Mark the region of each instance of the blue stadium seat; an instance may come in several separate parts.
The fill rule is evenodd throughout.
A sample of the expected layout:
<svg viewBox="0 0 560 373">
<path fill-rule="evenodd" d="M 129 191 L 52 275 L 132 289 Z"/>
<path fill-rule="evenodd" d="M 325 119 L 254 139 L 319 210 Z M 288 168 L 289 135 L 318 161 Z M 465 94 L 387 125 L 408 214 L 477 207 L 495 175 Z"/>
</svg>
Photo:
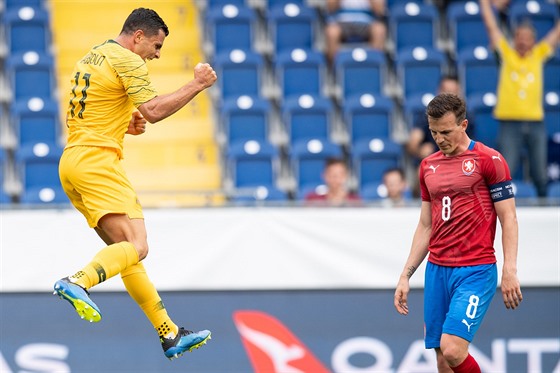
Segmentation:
<svg viewBox="0 0 560 373">
<path fill-rule="evenodd" d="M 406 123 L 411 128 L 420 116 L 425 118 L 426 114 L 426 108 L 429 103 L 435 96 L 435 94 L 431 92 L 422 93 L 413 95 L 406 98 L 403 103 L 403 110 Z"/>
<path fill-rule="evenodd" d="M 25 6 L 29 6 L 35 8 L 39 8 L 43 7 L 43 0 L 5 0 L 6 9 L 10 9 L 19 8 Z"/>
<path fill-rule="evenodd" d="M 446 68 L 446 60 L 444 55 L 440 50 L 421 47 L 415 47 L 413 48 L 406 48 L 398 52 L 396 63 L 397 76 L 403 90 L 403 94 L 405 99 L 411 95 L 428 92 L 437 92 L 439 81 Z"/>
<path fill-rule="evenodd" d="M 343 109 L 343 116 L 346 124 L 350 139 L 350 143 L 354 145 L 358 142 L 364 140 L 370 140 L 374 138 L 387 138 L 391 136 L 394 105 L 392 100 L 386 97 L 381 95 L 364 94 L 350 97 L 347 101 Z"/>
<path fill-rule="evenodd" d="M 229 175 L 235 188 L 266 186 L 275 185 L 278 165 L 278 158 L 279 154 L 278 149 L 268 142 L 251 140 L 247 141 L 241 141 L 230 145 L 227 150 L 227 159 Z"/>
<path fill-rule="evenodd" d="M 488 34 L 480 13 L 480 8 L 478 2 L 472 1 L 456 2 L 449 4 L 447 11 L 447 21 L 449 26 L 450 38 L 453 43 L 453 49 L 457 54 L 466 47 L 489 46 Z"/>
<path fill-rule="evenodd" d="M 57 141 L 59 134 L 59 124 L 58 103 L 53 100 L 34 97 L 29 99 L 21 99 L 15 102 L 11 108 L 13 121 L 18 141 L 18 146 L 22 146 L 29 143 L 45 142 L 46 143 L 53 143 Z"/>
<path fill-rule="evenodd" d="M 344 49 L 338 52 L 334 62 L 336 83 L 339 89 L 342 100 L 350 96 L 367 93 L 376 94 L 381 94 L 385 83 L 384 79 L 388 69 L 385 55 L 382 51 L 371 49 L 360 48 Z"/>
<path fill-rule="evenodd" d="M 244 96 L 225 100 L 220 112 L 222 128 L 228 144 L 250 140 L 267 141 L 269 132 L 269 117 L 271 106 L 269 101 L 258 97 Z"/>
<path fill-rule="evenodd" d="M 272 185 L 263 185 L 255 187 L 240 188 L 236 189 L 231 197 L 231 201 L 238 205 L 248 204 L 252 206 L 256 203 L 263 202 L 283 202 L 288 200 L 288 196 L 287 193 Z"/>
<path fill-rule="evenodd" d="M 539 40 L 547 34 L 554 26 L 559 17 L 559 11 L 558 6 L 551 3 L 535 1 L 536 0 L 528 0 L 514 3 L 510 6 L 509 15 L 510 27 L 513 29 L 523 22 L 528 21 L 532 24 L 536 31 L 537 36 L 537 40 Z"/>
<path fill-rule="evenodd" d="M 222 6 L 219 5 L 208 10 L 206 14 L 206 30 L 207 38 L 214 49 L 214 54 L 235 49 L 248 50 L 253 50 L 254 32 L 256 17 L 254 9 L 244 6 L 239 6 L 229 3 Z"/>
<path fill-rule="evenodd" d="M 476 122 L 474 137 L 474 141 L 479 141 L 492 148 L 498 149 L 497 139 L 499 127 L 499 125 L 493 114 L 494 107 L 496 103 L 496 96 L 494 92 L 487 92 L 489 93 L 471 95 L 467 99 L 467 105 L 469 112 L 474 115 Z"/>
<path fill-rule="evenodd" d="M 297 4 L 293 2 L 283 4 L 278 4 L 274 6 L 269 5 L 270 9 L 268 13 L 267 19 L 270 35 L 275 53 L 290 51 L 297 48 L 308 50 L 313 49 L 314 45 L 314 32 L 317 15 L 315 9 L 309 8 L 301 4 Z"/>
<path fill-rule="evenodd" d="M 545 115 L 544 120 L 547 130 L 548 136 L 553 136 L 556 134 L 560 134 L 560 90 L 558 91 L 545 92 L 544 97 L 544 109 Z"/>
<path fill-rule="evenodd" d="M 560 199 L 560 181 L 556 181 L 551 183 L 550 183 L 547 188 L 547 197 L 553 199 Z"/>
<path fill-rule="evenodd" d="M 309 140 L 315 138 L 328 139 L 330 135 L 333 112 L 333 107 L 332 103 L 329 99 L 319 96 L 304 95 L 297 97 L 292 97 L 285 100 L 281 108 L 283 122 L 285 123 L 290 145 L 302 140 Z"/>
<path fill-rule="evenodd" d="M 257 53 L 247 50 L 236 49 L 221 53 L 216 56 L 214 62 L 214 66 L 219 77 L 218 82 L 218 86 L 222 99 L 235 98 L 242 95 L 257 96 L 261 95 L 263 68 L 263 59 L 261 55 Z"/>
<path fill-rule="evenodd" d="M 548 180 L 551 182 L 560 181 L 560 132 L 548 137 L 547 158 L 547 168 Z"/>
<path fill-rule="evenodd" d="M 32 188 L 40 188 L 44 187 L 57 188 L 61 187 L 58 170 L 59 159 L 62 154 L 62 148 L 53 143 L 38 143 L 24 145 L 16 151 L 16 160 L 24 192 Z"/>
<path fill-rule="evenodd" d="M 281 90 L 281 97 L 284 98 L 306 94 L 317 96 L 322 94 L 326 65 L 324 53 L 314 50 L 293 49 L 294 50 L 278 54 L 275 63 L 275 68 L 276 78 Z"/>
<path fill-rule="evenodd" d="M 7 60 L 7 69 L 10 79 L 10 83 L 13 95 L 16 100 L 23 98 L 36 97 L 42 97 L 47 98 L 52 97 L 54 90 L 53 59 L 50 55 L 33 51 L 19 53 L 10 55 Z"/>
<path fill-rule="evenodd" d="M 288 4 L 292 4 L 290 3 L 296 4 L 300 6 L 304 6 L 305 5 L 307 0 L 265 0 L 269 9 L 279 6 L 282 6 Z"/>
<path fill-rule="evenodd" d="M 3 23 L 5 24 L 6 38 L 8 49 L 11 53 L 15 53 L 32 50 L 44 53 L 48 50 L 51 42 L 48 13 L 41 7 L 25 6 L 9 7 L 3 15 Z"/>
<path fill-rule="evenodd" d="M 482 46 L 465 48 L 459 53 L 457 65 L 458 69 L 459 77 L 463 87 L 465 97 L 478 93 L 495 92 L 497 88 L 499 69 L 497 61 L 493 52 Z"/>
<path fill-rule="evenodd" d="M 340 146 L 325 139 L 312 139 L 310 140 L 303 140 L 292 144 L 289 153 L 292 172 L 295 179 L 298 190 L 305 187 L 315 186 L 323 183 L 322 175 L 327 158 L 339 158 L 344 155 Z"/>
<path fill-rule="evenodd" d="M 378 139 L 364 140 L 357 143 L 352 147 L 351 152 L 353 163 L 353 169 L 358 181 L 359 189 L 371 183 L 382 182 L 384 172 L 388 169 L 400 166 L 402 159 L 403 151 L 401 146 L 388 138 L 376 138 Z"/>
<path fill-rule="evenodd" d="M 30 188 L 24 191 L 20 198 L 20 203 L 25 204 L 66 204 L 70 203 L 70 202 L 62 187 L 52 186 L 47 186 L 43 187 L 36 187 Z"/>
<path fill-rule="evenodd" d="M 556 48 L 555 53 L 545 64 L 543 73 L 544 79 L 544 91 L 553 91 L 560 92 L 560 79 L 557 77 L 560 77 L 560 48 Z"/>
<path fill-rule="evenodd" d="M 422 46 L 432 48 L 436 46 L 438 23 L 438 15 L 437 8 L 433 5 L 425 3 L 409 2 L 393 5 L 390 10 L 389 23 L 391 33 L 394 39 L 395 47 L 397 53 L 404 48 Z"/>
<path fill-rule="evenodd" d="M 370 183 L 361 187 L 360 191 L 360 195 L 363 200 L 370 201 L 377 201 L 382 200 L 387 198 L 388 194 L 387 188 L 383 182 L 376 182 Z M 410 189 L 406 189 L 403 193 L 403 199 L 407 200 L 411 200 L 413 198 L 412 193 Z"/>
<path fill-rule="evenodd" d="M 513 179 L 512 181 L 515 198 L 537 198 L 538 196 L 536 186 L 531 182 Z"/>
</svg>

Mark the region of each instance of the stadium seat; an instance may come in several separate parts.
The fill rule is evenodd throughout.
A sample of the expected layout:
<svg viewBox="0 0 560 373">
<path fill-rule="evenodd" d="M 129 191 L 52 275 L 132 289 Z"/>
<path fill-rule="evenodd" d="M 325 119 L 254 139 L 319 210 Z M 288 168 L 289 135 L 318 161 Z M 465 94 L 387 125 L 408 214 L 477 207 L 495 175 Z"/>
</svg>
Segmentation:
<svg viewBox="0 0 560 373">
<path fill-rule="evenodd" d="M 550 183 L 547 188 L 547 197 L 553 199 L 560 199 L 560 181 L 556 181 L 551 183 Z"/>
<path fill-rule="evenodd" d="M 394 5 L 390 10 L 389 21 L 390 30 L 394 40 L 395 48 L 397 53 L 404 48 L 421 46 L 433 49 L 436 45 L 438 25 L 438 17 L 437 8 L 433 5 L 425 3 L 408 2 Z"/>
<path fill-rule="evenodd" d="M 302 95 L 301 96 L 288 98 L 283 104 L 281 108 L 283 122 L 285 123 L 290 145 L 302 140 L 309 140 L 314 138 L 329 139 L 330 135 L 333 112 L 333 107 L 332 102 L 328 99 L 320 96 Z"/>
<path fill-rule="evenodd" d="M 238 205 L 247 204 L 251 206 L 256 203 L 263 202 L 280 202 L 287 201 L 288 197 L 287 193 L 279 189 L 274 186 L 268 185 L 262 185 L 257 187 L 239 188 L 234 191 L 231 197 L 231 201 Z"/>
<path fill-rule="evenodd" d="M 557 77 L 560 77 L 560 48 L 556 48 L 555 53 L 545 64 L 543 73 L 544 79 L 544 91 L 553 91 L 560 92 L 560 79 Z"/>
<path fill-rule="evenodd" d="M 408 97 L 404 99 L 403 106 L 403 112 L 406 122 L 410 129 L 417 121 L 419 117 L 426 118 L 426 108 L 429 103 L 435 96 L 435 94 L 430 92 L 415 94 Z"/>
<path fill-rule="evenodd" d="M 278 6 L 282 6 L 288 4 L 292 4 L 290 3 L 296 4 L 300 6 L 304 6 L 306 4 L 307 0 L 266 0 L 268 8 L 273 8 Z"/>
<path fill-rule="evenodd" d="M 544 109 L 545 115 L 544 120 L 547 130 L 548 136 L 553 136 L 556 134 L 560 134 L 560 91 L 553 91 L 544 93 Z"/>
<path fill-rule="evenodd" d="M 391 99 L 381 95 L 364 94 L 350 97 L 347 101 L 343 109 L 343 115 L 352 145 L 364 140 L 370 140 L 374 138 L 387 138 L 391 136 L 391 126 L 393 119 L 393 113 L 394 105 Z"/>
<path fill-rule="evenodd" d="M 372 49 L 365 49 L 360 47 L 352 49 L 344 49 L 338 52 L 334 62 L 336 82 L 342 101 L 346 98 L 355 95 L 367 93 L 376 94 L 382 94 L 385 82 L 384 79 L 387 73 L 387 64 L 384 53 L 380 51 Z"/>
<path fill-rule="evenodd" d="M 29 143 L 45 142 L 46 143 L 53 143 L 58 140 L 59 132 L 59 124 L 58 103 L 53 100 L 34 97 L 29 99 L 21 99 L 15 102 L 11 108 L 13 121 L 18 141 L 18 146 L 22 146 Z"/>
<path fill-rule="evenodd" d="M 227 143 L 233 143 L 250 140 L 267 141 L 269 132 L 269 123 L 270 103 L 266 100 L 258 97 L 244 96 L 225 100 L 220 112 L 221 124 Z"/>
<path fill-rule="evenodd" d="M 415 47 L 413 48 L 406 48 L 398 52 L 396 63 L 397 76 L 403 91 L 404 98 L 409 97 L 410 95 L 428 92 L 436 92 L 442 74 L 446 68 L 446 60 L 444 55 L 440 50 L 421 47 Z"/>
<path fill-rule="evenodd" d="M 560 133 L 556 133 L 548 137 L 547 158 L 547 169 L 548 181 L 553 182 L 560 181 Z"/>
<path fill-rule="evenodd" d="M 230 145 L 227 150 L 227 159 L 229 176 L 235 189 L 236 188 L 266 186 L 275 185 L 279 159 L 278 158 L 279 154 L 278 149 L 268 142 L 251 140 L 247 141 L 241 141 Z"/>
<path fill-rule="evenodd" d="M 360 191 L 360 195 L 363 200 L 368 201 L 377 201 L 382 200 L 387 198 L 388 194 L 387 188 L 383 182 L 376 182 L 370 183 L 361 187 Z M 408 200 L 413 199 L 412 192 L 408 187 L 403 193 L 403 199 Z"/>
<path fill-rule="evenodd" d="M 235 98 L 242 95 L 257 96 L 261 95 L 263 67 L 263 60 L 260 54 L 246 50 L 235 49 L 231 51 L 221 53 L 216 56 L 214 63 L 217 75 L 219 76 L 218 83 L 221 98 L 225 100 L 229 98 Z"/>
<path fill-rule="evenodd" d="M 3 16 L 5 28 L 8 51 L 12 53 L 18 53 L 26 51 L 33 50 L 43 53 L 47 51 L 51 42 L 48 13 L 42 7 L 26 6 L 15 6 L 7 9 Z"/>
<path fill-rule="evenodd" d="M 499 125 L 493 114 L 494 107 L 496 103 L 496 96 L 494 92 L 487 92 L 489 93 L 471 95 L 467 99 L 467 105 L 469 112 L 474 115 L 476 122 L 476 126 L 474 136 L 474 141 L 479 141 L 492 148 L 498 149 L 497 139 L 499 127 Z"/>
<path fill-rule="evenodd" d="M 360 189 L 368 184 L 381 182 L 385 171 L 390 168 L 398 167 L 401 163 L 403 151 L 401 146 L 388 138 L 377 138 L 369 140 L 363 140 L 355 144 L 351 149 L 351 153 L 353 164 L 353 171 L 356 176 L 358 183 Z"/>
<path fill-rule="evenodd" d="M 35 8 L 39 8 L 43 7 L 43 0 L 5 0 L 5 3 L 6 9 L 10 9 L 19 8 L 25 6 L 27 6 Z"/>
<path fill-rule="evenodd" d="M 497 61 L 493 52 L 482 46 L 464 48 L 459 54 L 457 64 L 459 79 L 463 87 L 465 98 L 478 93 L 495 92 L 497 88 L 499 69 Z"/>
<path fill-rule="evenodd" d="M 38 187 L 30 188 L 24 191 L 20 198 L 20 203 L 25 204 L 66 204 L 70 202 L 62 187 L 52 186 L 47 186 L 45 187 Z"/>
<path fill-rule="evenodd" d="M 316 96 L 320 96 L 322 94 L 324 78 L 326 67 L 325 57 L 323 53 L 313 50 L 294 49 L 294 50 L 278 54 L 275 63 L 275 68 L 276 78 L 279 85 L 282 99 L 291 96 L 299 96 L 305 94 Z"/>
<path fill-rule="evenodd" d="M 538 197 L 536 186 L 531 182 L 513 179 L 512 181 L 515 198 L 523 199 L 534 198 Z"/>
<path fill-rule="evenodd" d="M 480 8 L 478 2 L 472 1 L 454 2 L 450 4 L 447 9 L 447 20 L 449 28 L 450 38 L 453 43 L 452 49 L 456 54 L 465 48 L 470 47 L 482 46 L 487 47 L 489 44 L 488 34 L 480 13 Z"/>
<path fill-rule="evenodd" d="M 58 170 L 59 159 L 62 154 L 62 148 L 53 143 L 38 143 L 24 145 L 16 151 L 16 160 L 24 192 L 33 188 L 41 188 L 45 187 L 56 188 L 61 188 Z"/>
<path fill-rule="evenodd" d="M 216 54 L 229 51 L 234 49 L 249 50 L 253 50 L 254 32 L 254 25 L 256 21 L 256 16 L 254 10 L 245 6 L 239 6 L 229 3 L 222 6 L 221 5 L 208 9 L 206 16 L 206 35 L 213 49 L 212 53 Z"/>
<path fill-rule="evenodd" d="M 322 175 L 325 165 L 326 159 L 335 157 L 339 158 L 344 155 L 340 146 L 324 139 L 312 139 L 310 140 L 302 140 L 293 144 L 290 149 L 290 154 L 289 154 L 292 171 L 296 184 L 298 190 L 305 187 L 323 184 Z"/>
<path fill-rule="evenodd" d="M 537 40 L 539 40 L 545 36 L 554 26 L 559 17 L 559 13 L 558 6 L 553 4 L 542 1 L 530 0 L 525 1 L 520 1 L 512 4 L 509 10 L 509 15 L 510 27 L 513 29 L 524 22 L 529 21 L 536 30 Z"/>
<path fill-rule="evenodd" d="M 10 83 L 14 99 L 17 100 L 22 98 L 37 97 L 42 97 L 47 98 L 52 97 L 55 88 L 53 73 L 53 59 L 50 55 L 33 51 L 19 53 L 10 55 L 7 60 L 7 69 L 10 79 Z"/>
<path fill-rule="evenodd" d="M 275 53 L 279 53 L 296 49 L 312 50 L 314 46 L 314 32 L 317 15 L 314 9 L 306 7 L 302 4 L 297 4 L 293 2 L 283 4 L 278 4 L 274 6 L 269 5 L 269 11 L 267 17 L 267 21 L 270 35 Z"/>
</svg>

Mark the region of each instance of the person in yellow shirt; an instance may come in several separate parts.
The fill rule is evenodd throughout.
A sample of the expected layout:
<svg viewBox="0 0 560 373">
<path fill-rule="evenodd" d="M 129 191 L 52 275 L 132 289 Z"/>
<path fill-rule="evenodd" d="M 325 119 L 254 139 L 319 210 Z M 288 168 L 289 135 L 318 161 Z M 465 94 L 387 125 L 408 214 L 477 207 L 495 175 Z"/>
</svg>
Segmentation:
<svg viewBox="0 0 560 373">
<path fill-rule="evenodd" d="M 500 127 L 498 142 L 499 150 L 509 163 L 511 174 L 515 177 L 520 160 L 523 147 L 527 147 L 529 163 L 529 171 L 531 178 L 537 189 L 539 197 L 545 197 L 547 185 L 546 163 L 547 155 L 547 134 L 544 122 L 543 97 L 543 66 L 547 59 L 551 57 L 560 37 L 560 21 L 555 25 L 541 41 L 537 42 L 534 28 L 528 23 L 521 23 L 513 32 L 513 44 L 509 44 L 501 30 L 495 16 L 489 0 L 480 0 L 482 17 L 486 26 L 491 44 L 499 54 L 501 58 L 501 64 L 497 92 L 497 101 L 494 111 L 494 116 L 499 122 Z"/>
<path fill-rule="evenodd" d="M 142 261 L 148 254 L 147 234 L 141 206 L 120 162 L 123 156 L 123 141 L 125 134 L 139 135 L 145 132 L 147 122 L 154 123 L 170 116 L 189 103 L 196 95 L 214 84 L 218 77 L 210 64 L 200 63 L 194 67 L 194 78 L 172 93 L 159 95 L 150 82 L 146 61 L 159 58 L 164 41 L 169 32 L 167 25 L 153 9 L 137 8 L 127 17 L 119 36 L 94 47 L 76 64 L 72 75 L 67 114 L 68 140 L 60 161 L 59 172 L 62 185 L 71 202 L 84 216 L 89 224 L 106 244 L 87 265 L 72 275 L 56 281 L 53 293 L 70 302 L 81 318 L 91 322 L 101 321 L 101 313 L 98 307 L 89 297 L 88 289 L 120 273 L 128 293 L 143 311 L 158 333 L 165 356 L 172 359 L 205 344 L 212 334 L 207 330 L 193 332 L 179 327 L 171 320 L 157 291 L 147 275 Z"/>
</svg>

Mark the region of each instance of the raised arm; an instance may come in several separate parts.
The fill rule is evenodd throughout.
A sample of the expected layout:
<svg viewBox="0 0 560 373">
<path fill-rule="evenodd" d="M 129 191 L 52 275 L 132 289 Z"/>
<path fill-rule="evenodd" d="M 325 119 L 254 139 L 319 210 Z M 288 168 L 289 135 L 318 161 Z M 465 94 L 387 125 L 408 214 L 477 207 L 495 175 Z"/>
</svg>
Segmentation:
<svg viewBox="0 0 560 373">
<path fill-rule="evenodd" d="M 407 301 L 410 288 L 409 281 L 412 276 L 416 271 L 428 253 L 429 240 L 431 235 L 431 203 L 422 201 L 420 217 L 413 239 L 410 252 L 398 282 L 394 297 L 394 305 L 398 313 L 408 315 L 408 306 Z"/>
<path fill-rule="evenodd" d="M 481 15 L 487 30 L 491 45 L 494 49 L 497 45 L 499 40 L 503 37 L 503 33 L 501 31 L 496 18 L 494 14 L 490 0 L 480 0 Z"/>
<path fill-rule="evenodd" d="M 503 299 L 506 308 L 511 309 L 517 308 L 522 300 L 522 295 L 520 285 L 517 274 L 518 235 L 518 225 L 515 207 L 515 200 L 512 198 L 501 201 L 494 204 L 502 229 L 502 241 L 504 262 L 502 272 L 501 287 Z"/>
<path fill-rule="evenodd" d="M 555 25 L 547 34 L 543 39 L 546 42 L 554 49 L 558 43 L 560 39 L 560 21 L 557 21 Z"/>
<path fill-rule="evenodd" d="M 189 82 L 174 92 L 168 94 L 160 95 L 145 103 L 139 106 L 138 109 L 145 119 L 151 123 L 155 123 L 172 115 L 191 101 L 199 93 L 213 85 L 217 78 L 216 73 L 209 64 L 198 63 L 194 69 L 194 78 Z"/>
</svg>

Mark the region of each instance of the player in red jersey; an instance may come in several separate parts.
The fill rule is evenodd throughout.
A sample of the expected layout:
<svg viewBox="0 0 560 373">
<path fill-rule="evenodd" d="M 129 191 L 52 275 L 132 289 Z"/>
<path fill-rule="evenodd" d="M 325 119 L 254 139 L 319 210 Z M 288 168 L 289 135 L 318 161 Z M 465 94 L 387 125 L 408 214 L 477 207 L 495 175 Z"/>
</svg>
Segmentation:
<svg viewBox="0 0 560 373">
<path fill-rule="evenodd" d="M 443 93 L 437 96 L 430 102 L 426 110 L 430 131 L 440 150 L 422 160 L 419 170 L 422 204 L 419 222 L 414 235 L 409 256 L 399 279 L 394 298 L 394 305 L 398 312 L 405 315 L 409 312 L 407 302 L 410 278 L 429 253 L 425 278 L 424 301 L 425 341 L 426 348 L 435 348 L 439 372 L 480 372 L 480 367 L 467 350 L 484 316 L 495 293 L 497 282 L 496 258 L 493 246 L 498 218 L 501 224 L 504 260 L 501 283 L 501 290 L 506 309 L 516 309 L 523 300 L 517 273 L 518 227 L 510 173 L 505 159 L 495 150 L 470 139 L 466 133 L 468 123 L 464 101 L 456 95 Z"/>
</svg>

